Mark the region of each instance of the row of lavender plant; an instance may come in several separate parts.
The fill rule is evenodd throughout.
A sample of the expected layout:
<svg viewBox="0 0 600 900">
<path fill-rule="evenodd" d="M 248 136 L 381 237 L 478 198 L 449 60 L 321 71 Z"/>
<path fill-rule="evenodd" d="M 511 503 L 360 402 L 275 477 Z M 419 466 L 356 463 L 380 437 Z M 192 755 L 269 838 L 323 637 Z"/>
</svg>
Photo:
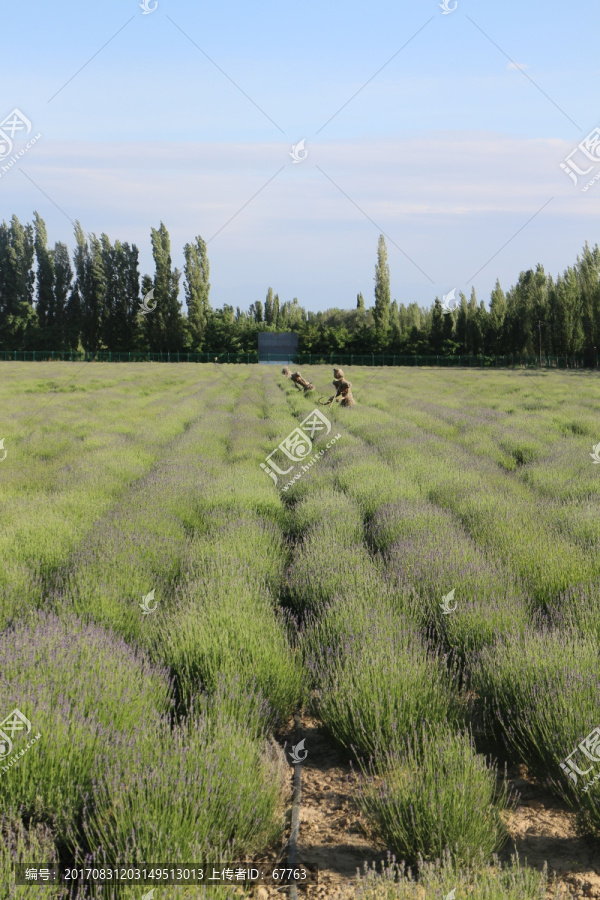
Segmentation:
<svg viewBox="0 0 600 900">
<path fill-rule="evenodd" d="M 0 549 L 4 563 L 0 577 L 0 626 L 26 615 L 30 608 L 47 605 L 48 588 L 55 574 L 82 542 L 93 536 L 94 525 L 126 488 L 149 472 L 174 440 L 196 416 L 198 404 L 196 381 L 189 369 L 174 378 L 163 371 L 149 368 L 141 382 L 139 369 L 132 366 L 118 370 L 92 366 L 74 374 L 69 364 L 55 363 L 34 369 L 17 363 L 15 367 L 16 382 L 5 379 L 0 387 L 6 456 L 0 474 L 2 481 L 1 518 L 11 525 L 0 534 Z"/>
<path fill-rule="evenodd" d="M 370 522 L 369 535 L 374 545 L 385 558 L 385 570 L 392 584 L 405 591 L 412 591 L 418 600 L 421 626 L 425 630 L 430 629 L 462 663 L 470 651 L 493 643 L 499 635 L 526 630 L 531 621 L 531 602 L 518 578 L 478 547 L 463 526 L 448 512 L 426 501 L 403 501 L 381 507 Z"/>
<path fill-rule="evenodd" d="M 471 900 L 565 900 L 565 894 L 555 879 L 549 880 L 547 864 L 541 871 L 521 864 L 518 855 L 511 856 L 510 864 L 503 864 L 495 854 L 490 865 L 483 852 L 468 867 L 457 863 L 447 850 L 436 861 L 428 862 L 421 857 L 411 869 L 405 861 L 398 863 L 391 853 L 379 869 L 374 864 L 369 868 L 365 863 L 359 884 L 352 895 L 353 900 L 421 900 L 425 897 L 440 898 L 451 896 L 467 897 Z"/>
<path fill-rule="evenodd" d="M 416 619 L 424 635 L 432 634 L 462 661 L 469 650 L 492 642 L 498 634 L 526 627 L 535 611 L 532 599 L 528 596 L 520 579 L 501 563 L 485 548 L 479 548 L 463 524 L 451 513 L 426 500 L 409 467 L 403 465 L 396 452 L 393 456 L 381 452 L 380 441 L 384 438 L 386 447 L 393 442 L 389 430 L 382 429 L 371 434 L 365 424 L 349 425 L 353 432 L 334 456 L 335 484 L 359 504 L 365 527 L 365 540 L 370 549 L 386 591 L 402 599 L 402 607 Z M 453 615 L 443 612 L 442 600 L 448 596 L 447 607 L 456 611 Z M 401 434 L 404 426 L 399 422 L 398 430 Z"/>
<path fill-rule="evenodd" d="M 381 503 L 416 503 L 421 493 L 417 485 L 396 475 L 363 440 L 350 433 L 353 412 L 331 411 L 337 429 L 344 432 L 333 453 L 320 461 L 319 468 L 293 487 L 288 498 L 297 545 L 290 571 L 290 595 L 295 608 L 305 615 L 302 642 L 312 691 L 311 708 L 338 744 L 358 759 L 365 775 L 359 802 L 390 848 L 408 859 L 423 851 L 432 859 L 446 846 L 452 846 L 453 859 L 464 862 L 479 849 L 489 853 L 498 848 L 506 837 L 499 812 L 506 807 L 506 799 L 495 795 L 495 770 L 476 754 L 472 741 L 461 729 L 464 708 L 456 683 L 456 668 L 423 634 L 419 599 L 409 578 L 391 579 L 379 552 L 371 553 L 365 535 L 372 531 Z M 432 748 L 440 742 L 448 747 L 442 764 L 447 768 L 444 779 L 434 774 L 441 764 Z M 480 803 L 491 803 L 490 815 L 481 819 Z M 416 727 L 419 736 L 412 748 L 407 744 Z M 473 782 L 473 792 L 465 792 L 465 781 Z"/>
<path fill-rule="evenodd" d="M 598 830 L 599 805 L 596 790 L 581 791 L 573 798 L 571 781 L 559 764 L 595 726 L 600 712 L 593 688 L 598 683 L 597 656 L 588 651 L 598 637 L 597 582 L 576 583 L 585 570 L 568 555 L 566 531 L 560 522 L 553 535 L 560 534 L 561 554 L 555 554 L 550 579 L 540 576 L 549 559 L 540 557 L 535 578 L 532 566 L 523 567 L 529 590 L 497 560 L 490 540 L 483 540 L 476 508 L 489 510 L 489 519 L 494 529 L 493 509 L 500 509 L 516 531 L 539 514 L 540 499 L 526 493 L 521 504 L 509 512 L 499 487 L 506 482 L 491 477 L 487 493 L 482 486 L 479 497 L 473 488 L 465 459 L 463 477 L 455 467 L 453 477 L 444 484 L 439 475 L 436 454 L 433 442 L 418 435 L 408 442 L 406 422 L 384 424 L 375 412 L 378 429 L 370 438 L 388 464 L 395 464 L 402 478 L 417 477 L 426 494 L 448 508 L 443 510 L 429 502 L 393 504 L 381 510 L 370 522 L 372 541 L 387 555 L 388 572 L 399 582 L 423 589 L 427 599 L 456 588 L 449 605 L 456 610 L 444 615 L 433 600 L 432 614 L 447 645 L 460 647 L 471 683 L 487 707 L 487 726 L 498 747 L 505 745 L 514 760 L 525 763 L 561 796 L 569 798 L 579 813 L 580 827 L 588 833 Z M 555 630 L 548 632 L 533 627 L 544 617 L 537 613 L 534 598 L 543 603 Z M 524 545 L 521 558 L 532 560 L 530 547 Z M 368 433 L 370 423 L 362 421 L 356 432 Z M 352 469 L 343 473 L 350 487 L 353 480 Z M 543 500 L 546 509 L 541 521 L 549 515 L 552 505 Z M 407 443 L 419 449 L 406 453 Z M 561 584 L 571 584 L 567 590 L 557 591 Z M 476 460 L 473 467 L 476 473 L 482 467 Z M 450 511 L 459 512 L 458 523 Z M 594 774 L 591 763 L 583 767 Z M 360 420 L 369 419 L 371 410 Z"/>
<path fill-rule="evenodd" d="M 282 507 L 278 497 L 266 502 L 264 477 L 256 462 L 256 446 L 274 428 L 272 420 L 257 417 L 261 411 L 260 382 L 247 386 L 245 374 L 243 392 L 231 390 L 230 376 L 219 376 L 203 399 L 202 416 L 171 449 L 171 454 L 134 491 L 124 495 L 108 517 L 98 523 L 96 538 L 78 553 L 65 571 L 57 604 L 60 608 L 74 608 L 80 616 L 104 623 L 149 649 L 153 658 L 168 665 L 174 675 L 178 699 L 187 710 L 198 691 L 215 689 L 220 676 L 238 676 L 254 681 L 273 713 L 252 726 L 266 731 L 290 714 L 299 697 L 300 674 L 288 641 L 289 624 L 279 610 L 277 600 L 288 552 L 278 523 Z M 157 611 L 146 617 L 139 612 L 139 602 L 152 589 Z"/>
<path fill-rule="evenodd" d="M 411 421 L 424 402 L 418 391 L 405 403 L 401 421 L 390 411 L 397 402 L 395 385 L 382 384 L 379 390 L 388 403 L 366 409 L 359 427 L 353 431 L 376 447 L 384 460 L 420 484 L 425 498 L 450 511 L 460 520 L 478 545 L 508 568 L 514 569 L 537 604 L 545 606 L 574 584 L 598 580 L 600 572 L 598 558 L 589 550 L 600 540 L 600 529 L 592 510 L 593 492 L 597 487 L 597 474 L 582 436 L 578 446 L 570 451 L 577 475 L 562 471 L 561 458 L 549 461 L 557 491 L 555 496 L 541 496 L 524 481 L 516 479 L 493 459 L 477 453 L 473 447 L 462 446 L 457 437 L 467 426 L 463 423 L 435 425 L 428 419 L 428 432 Z M 471 422 L 474 443 L 489 430 L 489 410 L 483 408 L 479 419 Z M 580 497 L 565 505 L 568 494 L 557 490 L 568 482 Z M 551 452 L 561 446 L 562 432 L 558 431 Z M 438 372 L 439 389 L 443 395 L 444 386 Z"/>
<path fill-rule="evenodd" d="M 217 410 L 230 399 L 221 382 L 213 380 L 196 403 L 196 417 L 183 434 L 165 449 L 164 457 L 141 479 L 124 492 L 109 510 L 95 519 L 90 535 L 60 568 L 51 600 L 56 607 L 74 610 L 80 617 L 107 625 L 130 639 L 148 645 L 149 636 L 168 609 L 177 585 L 189 567 L 189 548 L 191 539 L 202 527 L 199 498 L 203 488 L 223 462 L 227 413 L 218 418 Z M 140 603 L 153 590 L 154 594 L 150 606 L 158 605 L 157 614 L 141 615 Z M 212 420 L 212 428 L 206 429 L 207 419 Z"/>
<path fill-rule="evenodd" d="M 600 682 L 600 664 L 596 637 L 582 634 L 574 629 L 541 627 L 522 634 L 506 635 L 493 646 L 482 649 L 471 662 L 471 686 L 485 702 L 485 723 L 489 736 L 503 742 L 511 760 L 525 764 L 537 779 L 570 805 L 576 811 L 581 832 L 600 835 L 600 792 L 596 778 L 600 769 L 600 700 L 598 689 Z"/>
<path fill-rule="evenodd" d="M 215 641 L 215 634 L 238 633 L 242 647 L 257 646 L 267 671 L 262 674 L 253 667 L 256 657 L 246 655 L 242 671 L 253 676 L 268 693 L 277 717 L 286 716 L 297 697 L 299 679 L 290 654 L 287 627 L 275 609 L 287 551 L 274 513 L 281 510 L 281 502 L 265 506 L 265 485 L 253 454 L 253 465 L 241 467 L 240 460 L 228 458 L 237 399 L 221 376 L 204 395 L 197 422 L 171 447 L 169 455 L 95 524 L 94 537 L 73 556 L 62 572 L 54 604 L 59 610 L 74 610 L 83 619 L 105 624 L 149 649 L 155 659 L 168 663 L 176 677 L 178 697 L 188 706 L 195 692 L 215 687 L 220 669 L 238 672 L 237 642 Z M 246 416 L 238 443 L 246 445 L 256 414 Z M 149 607 L 157 607 L 152 614 L 143 615 L 139 602 L 152 591 Z M 278 659 L 282 671 L 270 671 Z M 254 512 L 262 501 L 263 515 Z M 247 399 L 243 408 L 256 409 Z M 204 609 L 202 617 L 198 616 L 199 601 Z M 294 684 L 290 701 L 289 677 Z"/>
<path fill-rule="evenodd" d="M 280 759 L 265 747 L 242 725 L 234 721 L 227 710 L 199 710 L 173 728 L 171 686 L 167 670 L 153 665 L 143 651 L 136 650 L 103 629 L 39 612 L 34 624 L 18 626 L 0 639 L 3 696 L 18 696 L 19 709 L 41 738 L 2 775 L 1 813 L 9 819 L 18 814 L 33 836 L 40 825 L 49 829 L 61 858 L 84 864 L 137 865 L 159 860 L 183 863 L 201 859 L 229 859 L 270 842 L 281 826 L 285 771 Z M 13 876 L 5 869 L 2 874 L 9 883 Z"/>
<path fill-rule="evenodd" d="M 550 498 L 578 500 L 587 508 L 585 501 L 598 496 L 600 484 L 589 461 L 589 452 L 600 437 L 597 430 L 598 394 L 596 379 L 591 373 L 571 372 L 520 372 L 411 370 L 403 373 L 402 384 L 394 384 L 392 391 L 395 400 L 402 398 L 402 420 L 463 448 L 476 457 L 489 458 L 504 470 L 513 474 L 541 495 Z"/>
<path fill-rule="evenodd" d="M 262 851 L 282 834 L 288 767 L 266 733 L 290 714 L 301 696 L 301 672 L 287 638 L 291 631 L 276 602 L 288 551 L 277 523 L 282 503 L 267 501 L 262 472 L 241 446 L 255 426 L 256 414 L 233 415 L 237 393 L 220 376 L 197 410 L 202 419 L 170 448 L 170 456 L 94 524 L 95 539 L 73 555 L 51 600 L 60 617 L 63 639 L 81 632 L 81 643 L 95 653 L 98 664 L 89 668 L 95 695 L 85 679 L 77 686 L 77 665 L 63 653 L 56 653 L 56 672 L 52 675 L 52 653 L 34 652 L 50 683 L 58 686 L 51 695 L 27 691 L 12 677 L 11 691 L 43 737 L 7 776 L 11 783 L 5 799 L 8 812 L 18 809 L 29 822 L 48 822 L 54 830 L 59 851 L 79 861 L 107 862 L 225 860 Z M 167 693 L 154 711 L 142 708 L 137 719 L 112 683 L 113 676 L 137 694 L 150 677 L 144 666 L 154 666 Z M 111 721 L 99 720 L 95 710 L 101 699 L 112 694 L 122 713 Z M 133 645 L 127 672 L 115 662 L 114 655 L 127 649 L 107 628 L 113 627 Z M 44 643 L 35 621 L 23 636 L 35 649 Z M 138 603 L 153 585 L 155 609 L 145 616 Z M 31 658 L 21 667 L 29 685 L 36 686 Z M 172 723 L 174 696 L 186 718 Z M 119 651 L 99 652 L 101 641 L 119 644 Z M 266 418 L 255 433 L 274 429 Z M 74 655 L 88 653 L 71 640 Z"/>
</svg>

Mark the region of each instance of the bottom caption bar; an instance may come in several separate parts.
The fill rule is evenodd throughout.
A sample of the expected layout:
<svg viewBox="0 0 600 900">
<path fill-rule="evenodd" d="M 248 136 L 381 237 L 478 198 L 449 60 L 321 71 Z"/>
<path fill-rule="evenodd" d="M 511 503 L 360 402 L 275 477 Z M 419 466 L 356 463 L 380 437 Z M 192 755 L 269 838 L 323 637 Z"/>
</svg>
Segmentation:
<svg viewBox="0 0 600 900">
<path fill-rule="evenodd" d="M 235 863 L 216 866 L 199 864 L 181 865 L 161 865 L 102 867 L 64 867 L 23 864 L 14 864 L 16 885 L 36 884 L 41 885 L 86 883 L 91 884 L 106 884 L 111 883 L 149 885 L 172 884 L 229 884 L 233 883 L 284 884 L 318 884 L 318 866 L 304 867 L 300 865 L 294 868 L 262 864 Z"/>
</svg>

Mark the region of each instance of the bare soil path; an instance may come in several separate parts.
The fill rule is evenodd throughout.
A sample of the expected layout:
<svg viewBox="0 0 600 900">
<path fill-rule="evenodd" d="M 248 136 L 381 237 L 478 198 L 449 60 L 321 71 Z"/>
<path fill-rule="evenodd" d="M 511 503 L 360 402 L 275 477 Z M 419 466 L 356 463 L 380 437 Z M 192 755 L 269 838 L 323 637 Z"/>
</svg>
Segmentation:
<svg viewBox="0 0 600 900">
<path fill-rule="evenodd" d="M 515 766 L 508 769 L 509 782 L 521 795 L 518 807 L 507 819 L 507 827 L 511 837 L 511 845 L 502 853 L 502 858 L 509 859 L 511 849 L 516 849 L 522 862 L 541 870 L 546 860 L 550 873 L 555 873 L 560 882 L 573 897 L 600 900 L 600 840 L 576 835 L 575 814 L 550 793 L 528 777 L 524 766 Z"/>
<path fill-rule="evenodd" d="M 385 848 L 369 830 L 367 823 L 353 801 L 356 779 L 348 760 L 335 747 L 330 739 L 319 731 L 319 723 L 304 712 L 301 716 L 302 736 L 305 740 L 306 759 L 302 766 L 302 786 L 298 851 L 298 864 L 312 868 L 316 864 L 319 869 L 318 885 L 308 886 L 299 890 L 299 896 L 308 900 L 344 900 L 352 896 L 352 884 L 356 878 L 356 868 L 362 868 L 364 860 L 368 863 L 386 859 Z M 256 896 L 262 900 L 289 896 L 289 889 L 269 887 L 259 888 Z M 286 742 L 286 754 L 296 742 L 293 720 L 286 731 L 279 739 Z"/>
<path fill-rule="evenodd" d="M 347 756 L 336 749 L 329 737 L 320 732 L 318 722 L 303 712 L 301 716 L 302 736 L 305 740 L 306 760 L 302 765 L 302 788 L 298 853 L 298 865 L 319 866 L 319 884 L 299 889 L 299 897 L 308 900 L 352 900 L 357 869 L 386 860 L 386 848 L 373 832 L 355 804 L 356 778 Z M 565 898 L 600 900 L 600 841 L 578 836 L 575 825 L 575 815 L 548 792 L 528 777 L 525 766 L 508 768 L 509 782 L 521 795 L 518 807 L 505 818 L 511 840 L 499 857 L 505 862 L 516 849 L 522 862 L 542 871 L 546 860 L 550 874 L 555 873 L 563 889 Z M 273 900 L 290 896 L 288 887 L 259 887 L 254 896 L 258 900 Z M 287 731 L 279 736 L 287 753 L 296 742 L 294 724 L 291 720 Z M 292 765 L 289 780 L 293 779 Z"/>
</svg>

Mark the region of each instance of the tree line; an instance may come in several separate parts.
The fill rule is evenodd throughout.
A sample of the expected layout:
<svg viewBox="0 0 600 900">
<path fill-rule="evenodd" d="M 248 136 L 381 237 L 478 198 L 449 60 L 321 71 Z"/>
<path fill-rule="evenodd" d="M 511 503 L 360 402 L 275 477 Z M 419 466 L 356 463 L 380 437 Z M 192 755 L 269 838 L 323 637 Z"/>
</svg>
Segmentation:
<svg viewBox="0 0 600 900">
<path fill-rule="evenodd" d="M 44 220 L 35 211 L 32 224 L 23 225 L 16 216 L 0 225 L 0 350 L 85 350 L 240 353 L 256 350 L 258 331 L 292 331 L 299 334 L 299 351 L 313 353 L 372 353 L 460 355 L 549 355 L 572 356 L 591 354 L 600 342 L 600 249 L 586 244 L 576 262 L 555 279 L 539 265 L 520 274 L 516 284 L 505 292 L 497 280 L 487 307 L 472 288 L 469 299 L 463 292 L 436 299 L 430 308 L 391 299 L 389 266 L 384 235 L 379 236 L 375 269 L 373 306 L 368 308 L 360 292 L 354 309 L 307 312 L 296 298 L 283 302 L 270 286 L 264 301 L 254 301 L 246 311 L 226 304 L 218 310 L 210 306 L 210 268 L 205 241 L 199 236 L 184 246 L 184 272 L 172 266 L 170 236 L 164 224 L 150 230 L 155 274 L 139 276 L 139 247 L 117 240 L 112 244 L 107 235 L 84 234 L 81 224 L 76 221 L 72 258 L 66 244 L 58 242 L 50 249 Z M 180 295 L 182 274 L 185 311 Z"/>
</svg>

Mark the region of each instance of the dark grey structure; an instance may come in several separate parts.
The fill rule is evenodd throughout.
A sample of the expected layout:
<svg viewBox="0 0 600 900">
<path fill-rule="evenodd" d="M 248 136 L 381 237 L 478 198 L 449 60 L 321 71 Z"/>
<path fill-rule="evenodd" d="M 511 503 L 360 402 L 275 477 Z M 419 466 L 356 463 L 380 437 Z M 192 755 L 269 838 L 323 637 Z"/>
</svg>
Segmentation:
<svg viewBox="0 0 600 900">
<path fill-rule="evenodd" d="M 273 363 L 282 364 L 294 362 L 294 359 L 298 352 L 299 336 L 297 333 L 280 333 L 258 332 L 258 352 L 259 362 L 264 363 Z"/>
</svg>

